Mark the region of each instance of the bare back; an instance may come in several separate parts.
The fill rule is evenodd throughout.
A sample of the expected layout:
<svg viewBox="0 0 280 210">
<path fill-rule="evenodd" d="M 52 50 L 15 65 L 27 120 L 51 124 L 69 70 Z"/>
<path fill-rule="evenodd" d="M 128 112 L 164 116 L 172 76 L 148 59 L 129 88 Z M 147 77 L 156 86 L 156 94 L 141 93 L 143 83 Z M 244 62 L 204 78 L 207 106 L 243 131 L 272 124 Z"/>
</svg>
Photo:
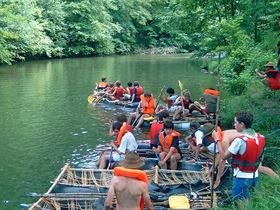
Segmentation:
<svg viewBox="0 0 280 210">
<path fill-rule="evenodd" d="M 224 151 L 226 151 L 233 140 L 241 135 L 242 134 L 238 132 L 238 131 L 234 129 L 230 129 L 228 130 L 224 130 L 223 133 L 223 137 L 222 144 Z"/>
<path fill-rule="evenodd" d="M 135 179 L 119 176 L 114 176 L 111 182 L 111 184 L 109 190 L 107 199 L 111 199 L 115 194 L 117 201 L 117 210 L 140 210 L 140 203 L 141 197 L 142 195 L 144 199 L 147 206 L 148 206 L 152 205 L 150 199 L 148 192 L 147 185 L 143 182 Z"/>
</svg>

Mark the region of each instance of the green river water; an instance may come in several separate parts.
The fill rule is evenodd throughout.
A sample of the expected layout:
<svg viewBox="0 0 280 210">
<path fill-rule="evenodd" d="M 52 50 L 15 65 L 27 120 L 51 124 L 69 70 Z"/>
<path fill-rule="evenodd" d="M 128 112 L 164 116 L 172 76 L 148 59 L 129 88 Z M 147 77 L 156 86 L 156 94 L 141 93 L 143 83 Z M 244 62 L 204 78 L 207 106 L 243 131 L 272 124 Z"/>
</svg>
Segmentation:
<svg viewBox="0 0 280 210">
<path fill-rule="evenodd" d="M 88 58 L 66 59 L 60 59 L 24 62 L 10 66 L 0 66 L 0 205 L 0 210 L 9 210 L 20 209 L 20 203 L 30 203 L 35 201 L 26 195 L 31 192 L 44 193 L 49 187 L 51 182 L 57 175 L 66 162 L 76 167 L 90 167 L 92 163 L 97 157 L 95 150 L 96 145 L 105 143 L 109 141 L 108 133 L 109 123 L 113 116 L 126 110 L 100 105 L 95 106 L 87 104 L 87 97 L 101 77 L 107 77 L 108 81 L 122 80 L 124 87 L 128 81 L 138 80 L 145 90 L 152 92 L 156 97 L 163 85 L 172 87 L 179 93 L 178 79 L 182 81 L 185 87 L 190 90 L 192 99 L 198 99 L 206 87 L 215 87 L 215 78 L 210 74 L 201 73 L 200 68 L 206 61 L 201 59 L 190 59 L 185 55 L 153 56 L 134 56 L 119 56 Z"/>
</svg>

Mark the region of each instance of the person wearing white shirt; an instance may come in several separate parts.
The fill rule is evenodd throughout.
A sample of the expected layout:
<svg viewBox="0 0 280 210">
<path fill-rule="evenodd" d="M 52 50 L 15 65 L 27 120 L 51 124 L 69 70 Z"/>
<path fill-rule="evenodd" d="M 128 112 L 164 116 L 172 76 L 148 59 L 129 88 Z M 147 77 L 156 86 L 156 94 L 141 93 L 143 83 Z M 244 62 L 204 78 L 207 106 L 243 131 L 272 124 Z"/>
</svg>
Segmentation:
<svg viewBox="0 0 280 210">
<path fill-rule="evenodd" d="M 127 131 L 126 131 L 122 137 L 121 143 L 120 144 L 118 148 L 114 142 L 111 142 L 112 149 L 116 150 L 112 152 L 108 151 L 106 151 L 102 153 L 99 160 L 97 161 L 96 166 L 100 169 L 104 169 L 108 160 L 111 161 L 119 161 L 125 158 L 125 155 L 129 152 L 136 151 L 138 146 L 138 145 L 134 136 L 131 132 Z M 113 129 L 115 133 L 119 132 L 120 129 L 122 125 L 122 123 L 118 122 L 116 122 Z"/>
<path fill-rule="evenodd" d="M 234 172 L 233 177 L 233 181 L 232 196 L 234 200 L 240 200 L 249 198 L 250 194 L 252 190 L 255 186 L 257 182 L 258 178 L 258 167 L 261 162 L 263 158 L 263 153 L 265 144 L 265 140 L 263 136 L 255 132 L 251 127 L 253 121 L 253 117 L 251 113 L 243 111 L 245 112 L 236 112 L 234 119 L 234 126 L 237 131 L 241 133 L 239 137 L 235 138 L 231 144 L 228 149 L 222 156 L 221 161 L 223 161 L 231 157 L 232 157 L 232 164 Z"/>
</svg>

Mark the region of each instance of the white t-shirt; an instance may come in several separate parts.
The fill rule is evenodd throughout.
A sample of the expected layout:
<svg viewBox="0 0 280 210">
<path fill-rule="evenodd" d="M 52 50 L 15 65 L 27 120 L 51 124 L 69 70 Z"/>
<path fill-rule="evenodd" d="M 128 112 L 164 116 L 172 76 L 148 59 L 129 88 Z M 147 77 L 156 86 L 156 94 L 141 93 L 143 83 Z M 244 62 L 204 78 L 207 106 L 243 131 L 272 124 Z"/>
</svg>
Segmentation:
<svg viewBox="0 0 280 210">
<path fill-rule="evenodd" d="M 232 143 L 228 149 L 231 154 L 238 155 L 236 154 L 243 155 L 245 153 L 246 149 L 246 144 L 245 140 L 244 140 L 240 138 L 236 138 Z M 252 178 L 254 177 L 254 173 L 252 172 L 243 172 L 237 167 L 238 168 L 234 168 L 234 176 L 240 178 Z M 255 174 L 255 178 L 258 177 L 258 170 L 256 170 Z"/>
<path fill-rule="evenodd" d="M 202 145 L 203 141 L 203 132 L 201 130 L 197 130 L 195 133 L 196 140 L 196 144 L 198 145 Z"/>
<path fill-rule="evenodd" d="M 122 138 L 120 146 L 118 148 L 122 153 L 126 153 L 131 151 L 135 151 L 137 149 L 138 145 L 135 139 L 135 138 L 131 132 L 126 132 Z"/>
</svg>

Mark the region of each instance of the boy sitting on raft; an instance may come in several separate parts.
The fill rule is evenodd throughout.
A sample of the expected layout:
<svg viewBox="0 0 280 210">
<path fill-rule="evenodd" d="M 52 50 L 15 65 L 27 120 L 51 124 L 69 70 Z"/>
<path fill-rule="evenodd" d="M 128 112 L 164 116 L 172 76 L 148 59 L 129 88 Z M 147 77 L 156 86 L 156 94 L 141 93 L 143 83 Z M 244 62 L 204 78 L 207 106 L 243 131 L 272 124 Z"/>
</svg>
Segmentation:
<svg viewBox="0 0 280 210">
<path fill-rule="evenodd" d="M 163 126 L 163 130 L 158 134 L 158 147 L 153 149 L 154 152 L 159 153 L 159 166 L 164 169 L 167 169 L 167 161 L 171 160 L 170 161 L 170 169 L 172 170 L 176 170 L 177 168 L 177 163 L 181 158 L 181 156 L 179 148 L 179 139 L 180 133 L 179 133 L 174 130 L 174 126 L 172 122 L 170 121 L 166 121 Z"/>
</svg>

